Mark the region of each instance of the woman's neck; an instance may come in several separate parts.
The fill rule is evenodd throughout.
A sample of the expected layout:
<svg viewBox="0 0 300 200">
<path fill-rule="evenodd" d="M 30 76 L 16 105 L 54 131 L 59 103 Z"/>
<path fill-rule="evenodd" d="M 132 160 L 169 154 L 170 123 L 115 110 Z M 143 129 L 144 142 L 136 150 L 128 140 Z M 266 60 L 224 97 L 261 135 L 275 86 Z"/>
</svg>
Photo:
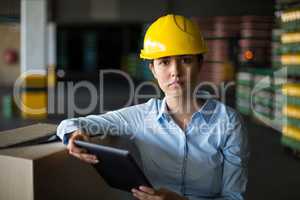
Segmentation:
<svg viewBox="0 0 300 200">
<path fill-rule="evenodd" d="M 189 122 L 190 121 L 193 114 L 194 113 L 199 110 L 199 109 L 203 104 L 203 102 L 199 100 L 195 101 L 196 100 L 192 98 L 174 97 L 170 97 L 166 96 L 166 103 L 170 114 L 177 124 L 183 129 L 185 129 L 186 126 Z"/>
<path fill-rule="evenodd" d="M 193 99 L 189 98 L 175 97 L 166 97 L 166 102 L 170 113 L 178 115 L 184 115 L 191 114 L 195 111 L 195 107 L 194 104 Z"/>
</svg>

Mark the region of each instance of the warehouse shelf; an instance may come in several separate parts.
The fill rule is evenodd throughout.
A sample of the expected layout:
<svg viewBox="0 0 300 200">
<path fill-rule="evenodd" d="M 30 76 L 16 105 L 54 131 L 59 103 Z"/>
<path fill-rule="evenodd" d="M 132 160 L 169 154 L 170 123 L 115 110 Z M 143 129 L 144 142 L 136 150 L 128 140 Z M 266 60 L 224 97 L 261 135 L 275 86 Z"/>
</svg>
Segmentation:
<svg viewBox="0 0 300 200">
<path fill-rule="evenodd" d="M 281 108 L 282 122 L 282 137 L 281 142 L 283 146 L 290 148 L 296 151 L 300 151 L 300 82 L 299 84 L 300 76 L 300 2 L 295 0 L 277 0 L 276 5 L 276 12 L 278 15 L 279 25 L 277 33 L 274 38 L 276 38 L 278 42 L 278 38 L 280 35 L 280 43 L 272 46 L 273 58 L 277 60 L 272 62 L 276 65 L 278 65 L 278 57 L 280 58 L 280 65 L 285 71 L 285 81 L 282 83 L 281 96 L 278 95 L 276 107 L 278 112 L 278 114 Z"/>
</svg>

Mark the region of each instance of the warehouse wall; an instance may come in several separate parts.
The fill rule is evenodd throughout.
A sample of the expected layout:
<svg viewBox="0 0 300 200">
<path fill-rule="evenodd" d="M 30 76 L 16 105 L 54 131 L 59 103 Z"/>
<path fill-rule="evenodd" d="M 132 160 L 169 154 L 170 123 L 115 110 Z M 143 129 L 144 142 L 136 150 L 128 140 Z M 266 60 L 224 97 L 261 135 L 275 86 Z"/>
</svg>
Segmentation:
<svg viewBox="0 0 300 200">
<path fill-rule="evenodd" d="M 119 1 L 120 5 L 120 20 L 123 21 L 149 21 L 154 19 L 161 15 L 162 15 L 167 12 L 168 8 L 168 1 L 164 0 L 141 1 L 137 0 L 127 0 L 123 1 L 121 0 Z"/>
<path fill-rule="evenodd" d="M 245 1 L 237 0 L 212 0 L 208 1 L 187 0 L 183 1 L 174 1 L 174 12 L 190 16 L 203 16 L 226 15 L 230 15 L 228 16 L 237 15 L 249 15 L 247 14 L 256 15 L 273 15 L 273 2 L 275 1 L 269 0 L 262 0 L 264 1 L 258 0 Z"/>
<path fill-rule="evenodd" d="M 14 24 L 10 23 L 11 24 L 0 24 L 0 36 L 1 40 L 0 45 L 0 85 L 12 85 L 20 73 L 20 64 L 19 59 L 16 63 L 10 64 L 6 63 L 4 60 L 4 52 L 8 49 L 12 49 L 16 50 L 18 55 L 19 55 L 20 43 L 20 28 L 18 24 Z"/>
<path fill-rule="evenodd" d="M 168 12 L 173 12 L 189 16 L 202 16 L 225 15 L 245 15 L 249 14 L 258 15 L 273 15 L 273 10 L 274 4 L 272 0 L 254 0 L 250 1 L 230 0 L 225 1 L 221 0 L 200 1 L 198 0 L 154 0 L 150 1 L 132 0 L 112 0 L 108 1 L 104 0 L 48 0 L 49 8 L 53 13 L 49 12 L 51 19 L 53 14 L 55 21 L 64 22 L 81 22 L 104 21 L 148 21 Z M 20 16 L 20 0 L 0 0 L 0 16 L 9 15 Z"/>
<path fill-rule="evenodd" d="M 83 1 L 81 0 L 61 0 L 63 1 L 58 1 L 55 3 L 55 7 L 54 11 L 55 13 L 54 15 L 56 19 L 57 20 L 61 22 L 77 22 L 86 21 L 91 18 L 90 14 L 89 14 L 91 9 L 90 8 L 90 0 Z"/>
<path fill-rule="evenodd" d="M 173 12 L 189 16 L 202 16 L 225 15 L 273 15 L 273 0 L 267 0 L 261 1 L 259 0 L 246 1 L 234 0 L 228 0 L 224 1 L 218 0 L 203 1 L 195 0 L 154 0 L 150 1 L 132 0 L 115 0 L 109 1 L 99 0 L 101 1 L 93 0 L 88 0 L 84 1 L 80 0 L 61 0 L 55 2 L 55 11 L 56 21 L 61 22 L 80 22 L 103 21 L 140 21 L 142 22 L 151 20 L 156 17 L 169 12 Z"/>
<path fill-rule="evenodd" d="M 20 14 L 20 9 L 19 11 L 20 5 L 20 0 L 1 0 L 0 3 L 0 16 L 9 16 L 13 15 L 15 16 Z"/>
</svg>

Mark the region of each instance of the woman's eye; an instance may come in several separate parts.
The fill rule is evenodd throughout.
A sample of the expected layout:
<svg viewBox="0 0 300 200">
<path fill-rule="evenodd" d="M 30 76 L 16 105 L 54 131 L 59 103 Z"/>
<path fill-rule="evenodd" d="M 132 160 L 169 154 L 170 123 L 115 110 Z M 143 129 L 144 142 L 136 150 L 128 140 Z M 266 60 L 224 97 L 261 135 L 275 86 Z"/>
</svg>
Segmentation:
<svg viewBox="0 0 300 200">
<path fill-rule="evenodd" d="M 185 64 L 189 64 L 192 63 L 192 58 L 186 57 L 187 58 L 182 58 L 182 62 Z"/>
<path fill-rule="evenodd" d="M 161 60 L 159 64 L 164 65 L 168 65 L 170 63 L 169 60 L 162 60 L 162 62 Z"/>
</svg>

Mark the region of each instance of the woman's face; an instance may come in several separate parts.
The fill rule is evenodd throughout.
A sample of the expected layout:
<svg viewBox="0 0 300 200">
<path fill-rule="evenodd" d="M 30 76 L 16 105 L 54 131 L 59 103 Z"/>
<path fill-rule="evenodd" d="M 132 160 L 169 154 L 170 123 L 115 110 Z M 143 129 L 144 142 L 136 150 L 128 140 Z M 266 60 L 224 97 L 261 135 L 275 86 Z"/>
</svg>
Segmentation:
<svg viewBox="0 0 300 200">
<path fill-rule="evenodd" d="M 149 66 L 154 76 L 157 80 L 160 87 L 166 96 L 181 96 L 192 95 L 194 91 L 193 91 L 199 81 L 199 73 L 202 65 L 202 61 L 199 61 L 198 55 L 181 55 L 179 56 L 175 56 L 163 57 L 158 59 L 154 59 L 153 62 Z"/>
</svg>

